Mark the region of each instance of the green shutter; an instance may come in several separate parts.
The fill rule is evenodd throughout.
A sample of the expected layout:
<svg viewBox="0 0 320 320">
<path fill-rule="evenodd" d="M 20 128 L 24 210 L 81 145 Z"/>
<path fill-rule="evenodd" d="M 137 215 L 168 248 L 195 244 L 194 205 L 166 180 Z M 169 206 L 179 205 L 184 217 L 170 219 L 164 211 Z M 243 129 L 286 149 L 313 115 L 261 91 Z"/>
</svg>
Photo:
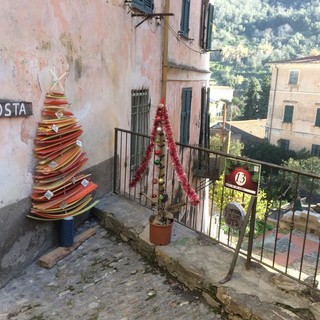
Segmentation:
<svg viewBox="0 0 320 320">
<path fill-rule="evenodd" d="M 206 111 L 205 134 L 205 148 L 209 148 L 210 144 L 210 115 L 209 111 L 210 103 L 210 87 L 208 87 L 207 90 L 207 96 L 206 107 Z"/>
<path fill-rule="evenodd" d="M 182 91 L 181 111 L 180 124 L 180 142 L 186 144 L 190 143 L 189 142 L 190 119 L 191 108 L 192 88 L 183 88 Z"/>
<path fill-rule="evenodd" d="M 138 9 L 146 13 L 152 13 L 153 9 L 153 1 L 155 0 L 132 0 L 132 5 L 133 7 Z"/>
<path fill-rule="evenodd" d="M 293 113 L 293 109 L 295 108 L 291 105 L 286 105 L 285 108 L 283 122 L 288 123 L 292 123 Z"/>
<path fill-rule="evenodd" d="M 206 50 L 212 50 L 212 34 L 214 15 L 214 6 L 210 3 L 209 2 L 208 9 L 208 13 L 207 26 L 206 43 Z"/>
<path fill-rule="evenodd" d="M 180 31 L 181 35 L 186 36 L 188 35 L 189 31 L 189 24 L 190 6 L 190 1 L 192 0 L 182 0 L 182 9 L 180 27 Z"/>
<path fill-rule="evenodd" d="M 320 127 L 320 108 L 318 108 L 317 111 L 316 115 L 315 126 L 316 126 Z"/>
<path fill-rule="evenodd" d="M 200 128 L 199 143 L 200 147 L 204 147 L 205 133 L 205 115 L 206 97 L 206 87 L 202 87 L 201 92 L 201 115 L 200 113 L 201 119 Z"/>
<path fill-rule="evenodd" d="M 209 137 L 210 131 L 209 133 L 210 127 L 209 129 L 210 124 L 209 113 L 210 93 L 210 88 L 202 87 L 201 94 L 201 119 L 200 130 L 199 143 L 200 147 L 208 148 L 209 146 Z"/>
</svg>

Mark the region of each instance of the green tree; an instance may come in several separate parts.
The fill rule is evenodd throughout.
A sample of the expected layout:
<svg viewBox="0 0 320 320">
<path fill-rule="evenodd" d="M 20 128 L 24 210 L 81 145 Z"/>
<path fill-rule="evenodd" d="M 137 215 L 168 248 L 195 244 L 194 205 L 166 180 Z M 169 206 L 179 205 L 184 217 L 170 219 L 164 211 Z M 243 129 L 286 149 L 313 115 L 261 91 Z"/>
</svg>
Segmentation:
<svg viewBox="0 0 320 320">
<path fill-rule="evenodd" d="M 254 77 L 250 80 L 245 96 L 245 103 L 243 116 L 243 120 L 258 119 L 261 112 L 260 103 L 259 104 L 261 90 L 261 86 L 258 79 Z"/>
<path fill-rule="evenodd" d="M 251 197 L 251 195 L 225 187 L 224 186 L 224 176 L 222 175 L 215 183 L 210 189 L 210 196 L 213 203 L 217 211 L 223 210 L 223 209 L 229 202 L 234 201 L 242 205 L 245 210 L 247 211 Z M 261 188 L 258 193 L 257 201 L 256 206 L 256 214 L 255 235 L 261 234 L 261 231 L 263 231 L 264 225 L 264 221 L 265 215 L 268 209 L 267 195 Z M 269 202 L 269 207 L 271 206 L 271 202 Z M 247 228 L 247 232 L 250 230 Z"/>
<path fill-rule="evenodd" d="M 242 151 L 244 146 L 242 142 L 238 140 L 233 141 L 231 140 L 230 142 L 229 149 L 228 153 L 235 156 L 241 156 Z M 211 149 L 216 150 L 221 150 L 221 136 L 217 135 L 213 135 L 215 136 L 211 136 L 210 141 L 210 145 Z"/>
<path fill-rule="evenodd" d="M 222 66 L 219 72 L 212 71 L 212 78 L 216 80 L 217 85 L 229 85 L 233 87 L 237 96 L 242 94 L 249 79 L 256 76 L 261 82 L 265 75 L 270 74 L 270 68 L 267 62 L 288 59 L 316 54 L 320 51 L 319 40 L 320 23 L 318 18 L 320 13 L 320 0 L 228 0 L 215 0 L 215 22 L 214 47 L 223 51 L 211 52 L 211 60 Z"/>
<path fill-rule="evenodd" d="M 288 173 L 286 176 L 286 183 L 291 186 L 297 186 L 299 190 L 305 195 L 312 193 L 320 193 L 320 179 L 315 179 L 306 176 L 300 175 L 298 182 L 298 174 L 294 173 Z M 316 157 L 310 157 L 306 159 L 296 160 L 292 158 L 284 162 L 284 165 L 290 168 L 295 170 L 313 174 L 318 175 L 320 170 L 320 158 Z"/>
<path fill-rule="evenodd" d="M 264 78 L 261 85 L 261 94 L 259 102 L 260 106 L 260 118 L 263 119 L 267 118 L 268 108 L 270 91 L 271 83 L 271 79 L 270 75 L 268 75 L 264 77 Z"/>
<path fill-rule="evenodd" d="M 283 162 L 296 157 L 296 152 L 289 150 L 285 150 L 277 146 L 271 144 L 266 140 L 262 142 L 251 143 L 251 142 L 244 145 L 243 151 L 243 155 L 252 159 L 258 160 L 271 163 L 278 165 L 284 164 Z"/>
</svg>

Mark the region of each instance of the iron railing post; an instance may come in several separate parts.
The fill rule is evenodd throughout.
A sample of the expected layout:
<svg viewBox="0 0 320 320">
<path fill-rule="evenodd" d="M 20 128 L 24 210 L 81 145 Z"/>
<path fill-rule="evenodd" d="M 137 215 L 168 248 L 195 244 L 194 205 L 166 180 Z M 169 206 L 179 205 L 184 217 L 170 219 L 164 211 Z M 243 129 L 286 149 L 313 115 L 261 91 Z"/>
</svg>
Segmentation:
<svg viewBox="0 0 320 320">
<path fill-rule="evenodd" d="M 118 141 L 118 133 L 119 129 L 117 128 L 115 128 L 115 136 L 114 149 L 114 153 L 113 170 L 113 192 L 116 193 L 117 175 L 117 159 Z"/>
<path fill-rule="evenodd" d="M 254 202 L 252 208 L 250 222 L 250 227 L 248 243 L 247 254 L 246 265 L 246 269 L 249 270 L 251 266 L 251 261 L 252 251 L 253 247 L 254 233 L 256 218 L 256 211 L 257 197 L 254 197 Z M 250 212 L 247 213 L 250 214 Z"/>
</svg>

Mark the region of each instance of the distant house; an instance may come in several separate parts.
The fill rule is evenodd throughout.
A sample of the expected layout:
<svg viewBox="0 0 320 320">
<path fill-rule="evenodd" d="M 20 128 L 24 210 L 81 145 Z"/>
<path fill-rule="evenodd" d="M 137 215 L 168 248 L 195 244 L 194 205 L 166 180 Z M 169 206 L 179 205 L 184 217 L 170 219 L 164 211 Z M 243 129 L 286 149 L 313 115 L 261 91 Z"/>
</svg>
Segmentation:
<svg viewBox="0 0 320 320">
<path fill-rule="evenodd" d="M 239 141 L 245 143 L 250 143 L 261 142 L 264 140 L 266 121 L 266 119 L 258 119 L 256 120 L 229 121 L 227 121 L 223 126 L 223 122 L 219 122 L 214 125 L 210 127 L 210 132 L 215 135 L 220 135 L 223 133 L 225 137 L 229 135 L 229 131 L 231 136 L 231 141 Z"/>
<path fill-rule="evenodd" d="M 219 121 L 222 121 L 223 117 L 223 107 L 224 103 L 223 100 L 231 102 L 233 98 L 233 91 L 234 91 L 231 87 L 227 86 L 216 86 L 210 85 L 210 104 L 209 108 L 210 118 L 210 124 L 213 125 Z"/>
<path fill-rule="evenodd" d="M 320 156 L 320 55 L 296 59 L 272 62 L 272 76 L 268 114 L 266 128 L 266 136 L 271 144 L 278 145 L 284 149 L 299 150 L 305 147 L 313 155 Z"/>
</svg>

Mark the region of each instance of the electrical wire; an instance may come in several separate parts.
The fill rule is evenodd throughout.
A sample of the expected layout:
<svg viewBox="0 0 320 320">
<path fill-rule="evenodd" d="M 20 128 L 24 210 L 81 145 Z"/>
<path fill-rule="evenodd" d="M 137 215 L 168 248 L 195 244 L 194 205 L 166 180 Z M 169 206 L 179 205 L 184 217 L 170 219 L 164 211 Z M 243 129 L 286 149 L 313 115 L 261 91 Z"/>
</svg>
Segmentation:
<svg viewBox="0 0 320 320">
<path fill-rule="evenodd" d="M 170 31 L 175 37 L 179 42 L 180 42 L 186 47 L 190 50 L 197 53 L 202 54 L 206 53 L 205 51 L 201 50 L 201 51 L 194 49 L 183 41 L 181 41 L 181 37 L 168 22 L 167 25 Z"/>
</svg>

